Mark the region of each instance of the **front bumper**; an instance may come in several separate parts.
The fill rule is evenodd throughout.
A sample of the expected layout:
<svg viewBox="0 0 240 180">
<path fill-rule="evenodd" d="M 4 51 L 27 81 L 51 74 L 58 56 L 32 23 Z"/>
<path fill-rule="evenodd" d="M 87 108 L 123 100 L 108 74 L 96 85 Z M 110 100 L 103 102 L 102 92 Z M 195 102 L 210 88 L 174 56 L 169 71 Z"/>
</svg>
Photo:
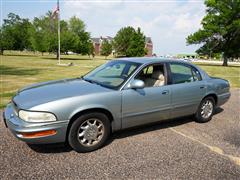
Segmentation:
<svg viewBox="0 0 240 180">
<path fill-rule="evenodd" d="M 64 121 L 60 121 L 43 123 L 33 123 L 25 122 L 15 115 L 13 108 L 11 104 L 8 104 L 3 114 L 3 117 L 6 127 L 8 127 L 15 137 L 25 142 L 33 144 L 43 144 L 54 143 L 65 142 L 66 138 L 67 129 L 69 121 L 68 120 Z M 57 133 L 54 135 L 44 136 L 31 138 L 27 137 L 23 137 L 22 138 L 21 133 L 32 133 L 37 132 L 46 131 L 49 130 L 55 130 Z"/>
</svg>

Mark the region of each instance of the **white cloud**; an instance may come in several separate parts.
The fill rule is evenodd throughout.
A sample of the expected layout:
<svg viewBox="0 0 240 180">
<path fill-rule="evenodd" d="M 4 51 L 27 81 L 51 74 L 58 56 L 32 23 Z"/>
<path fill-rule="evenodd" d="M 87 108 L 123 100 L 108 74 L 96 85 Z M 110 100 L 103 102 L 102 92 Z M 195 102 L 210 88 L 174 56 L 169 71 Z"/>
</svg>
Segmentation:
<svg viewBox="0 0 240 180">
<path fill-rule="evenodd" d="M 165 54 L 170 53 L 193 52 L 196 47 L 190 46 L 186 46 L 185 37 L 195 31 L 200 27 L 200 22 L 204 14 L 204 6 L 203 1 L 154 1 L 87 1 L 70 1 L 64 1 L 62 12 L 63 18 L 67 19 L 72 16 L 75 15 L 84 20 L 87 26 L 87 30 L 91 32 L 92 36 L 109 35 L 114 36 L 118 30 L 122 27 L 130 25 L 134 27 L 141 27 L 142 31 L 148 36 L 151 36 L 154 43 L 154 52 Z"/>
</svg>

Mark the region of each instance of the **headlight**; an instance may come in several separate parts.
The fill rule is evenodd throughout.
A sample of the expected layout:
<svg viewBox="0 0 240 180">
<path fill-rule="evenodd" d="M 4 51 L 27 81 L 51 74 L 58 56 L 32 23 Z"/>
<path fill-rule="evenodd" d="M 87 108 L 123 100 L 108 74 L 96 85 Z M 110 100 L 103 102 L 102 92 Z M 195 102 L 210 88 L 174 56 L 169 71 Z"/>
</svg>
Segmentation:
<svg viewBox="0 0 240 180">
<path fill-rule="evenodd" d="M 23 120 L 29 122 L 45 122 L 56 121 L 56 116 L 51 113 L 44 112 L 40 112 L 28 111 L 20 110 L 19 113 L 19 117 Z"/>
</svg>

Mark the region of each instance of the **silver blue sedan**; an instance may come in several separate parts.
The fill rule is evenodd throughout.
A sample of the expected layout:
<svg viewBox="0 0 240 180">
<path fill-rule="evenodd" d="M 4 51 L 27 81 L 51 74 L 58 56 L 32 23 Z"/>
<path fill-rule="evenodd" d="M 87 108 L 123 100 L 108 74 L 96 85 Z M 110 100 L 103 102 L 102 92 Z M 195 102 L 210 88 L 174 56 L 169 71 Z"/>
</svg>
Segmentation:
<svg viewBox="0 0 240 180">
<path fill-rule="evenodd" d="M 72 148 L 78 152 L 87 152 L 95 150 L 103 146 L 110 134 L 115 131 L 149 123 L 185 116 L 193 115 L 197 122 L 203 123 L 211 120 L 214 113 L 215 108 L 225 103 L 230 98 L 229 85 L 227 80 L 211 77 L 197 66 L 190 63 L 173 60 L 150 58 L 124 58 L 111 61 L 98 67 L 83 77 L 46 82 L 37 84 L 21 89 L 7 106 L 4 112 L 4 120 L 6 125 L 17 138 L 28 143 L 49 143 L 68 142 Z"/>
</svg>

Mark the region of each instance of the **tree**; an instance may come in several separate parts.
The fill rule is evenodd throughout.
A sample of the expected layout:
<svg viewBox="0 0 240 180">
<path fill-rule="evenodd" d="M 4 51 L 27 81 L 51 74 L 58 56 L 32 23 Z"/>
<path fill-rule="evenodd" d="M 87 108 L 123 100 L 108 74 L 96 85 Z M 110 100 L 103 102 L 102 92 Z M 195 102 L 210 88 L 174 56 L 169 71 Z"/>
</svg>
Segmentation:
<svg viewBox="0 0 240 180">
<path fill-rule="evenodd" d="M 83 32 L 84 32 L 86 27 L 83 21 L 75 16 L 74 16 L 70 18 L 69 23 L 70 30 L 76 34 L 79 35 Z"/>
<path fill-rule="evenodd" d="M 28 19 L 24 19 L 17 15 L 13 13 L 9 13 L 2 26 L 0 26 L 0 54 L 3 54 L 4 50 L 25 50 L 23 49 L 38 51 L 42 53 L 47 52 L 53 52 L 57 54 L 57 58 L 59 57 L 58 50 L 58 19 L 54 18 L 52 12 L 48 11 L 45 16 L 38 17 L 34 18 L 32 24 Z M 85 25 L 83 21 L 78 18 L 74 16 L 67 22 L 63 20 L 60 21 L 61 39 L 60 43 L 62 53 L 66 53 L 71 50 L 78 53 L 92 55 L 94 54 L 94 48 L 90 39 L 90 33 L 85 31 Z"/>
<path fill-rule="evenodd" d="M 119 30 L 114 38 L 113 45 L 114 48 L 118 56 L 128 56 L 126 57 L 140 56 L 140 57 L 145 55 L 145 37 L 140 28 L 139 27 L 136 31 L 133 27 L 126 27 Z"/>
<path fill-rule="evenodd" d="M 228 59 L 232 58 L 236 58 L 240 57 L 240 0 L 205 0 L 205 4 L 207 8 L 206 12 L 207 12 L 206 16 L 202 20 L 201 25 L 202 23 L 202 28 L 187 37 L 187 44 L 203 44 L 196 52 L 200 54 L 205 54 L 210 56 L 212 53 L 219 54 L 219 53 L 223 55 L 223 66 L 227 66 Z"/>
<path fill-rule="evenodd" d="M 127 49 L 128 49 L 130 44 L 131 38 L 135 32 L 135 29 L 134 28 L 129 26 L 130 27 L 126 27 L 122 28 L 119 30 L 114 38 L 113 42 L 113 46 L 118 56 L 126 56 Z"/>
<path fill-rule="evenodd" d="M 74 51 L 74 48 L 77 42 L 77 38 L 78 38 L 71 30 L 70 32 L 69 24 L 66 22 L 65 21 L 61 21 L 61 52 L 65 53 L 66 55 L 68 52 L 69 51 Z"/>
<path fill-rule="evenodd" d="M 58 51 L 58 19 L 54 16 L 52 11 L 48 11 L 44 17 L 43 18 L 44 27 L 46 34 L 45 34 L 48 44 L 48 52 L 52 52 L 56 53 L 56 59 L 58 59 L 60 55 Z M 62 20 L 60 23 L 60 30 L 61 28 Z"/>
<path fill-rule="evenodd" d="M 48 51 L 49 47 L 48 36 L 48 32 L 45 25 L 45 18 L 43 17 L 41 18 L 34 18 L 33 24 L 33 28 L 34 27 L 32 32 L 31 39 L 32 46 L 34 51 L 38 51 L 42 53 L 42 56 L 44 52 Z"/>
<path fill-rule="evenodd" d="M 84 31 L 85 32 L 81 32 L 78 36 L 78 42 L 76 47 L 75 48 L 77 53 L 79 53 L 83 55 L 85 55 L 89 54 L 90 50 L 89 47 L 90 49 L 89 43 L 90 45 L 90 35 L 89 33 Z"/>
<path fill-rule="evenodd" d="M 5 18 L 4 21 L 4 22 L 1 28 L 1 53 L 3 53 L 3 51 L 7 49 L 12 50 L 18 50 L 31 49 L 30 37 L 31 37 L 32 24 L 30 23 L 28 19 L 23 19 L 21 18 L 17 15 L 13 13 L 9 13 L 6 20 Z"/>
<path fill-rule="evenodd" d="M 89 58 L 90 56 L 91 54 L 93 59 L 95 56 L 95 49 L 93 44 L 92 41 L 89 41 L 88 46 L 88 51 L 89 49 L 88 54 Z"/>
<path fill-rule="evenodd" d="M 109 56 L 112 52 L 112 45 L 108 40 L 104 39 L 101 45 L 101 53 L 100 51 L 101 55 L 105 56 L 106 59 L 108 55 Z"/>
<path fill-rule="evenodd" d="M 59 56 L 58 51 L 58 19 L 53 17 L 52 11 L 48 11 L 45 15 L 38 18 L 34 18 L 33 24 L 34 30 L 32 34 L 31 41 L 33 48 L 35 51 L 44 52 L 52 52 L 56 53 L 56 58 L 57 60 Z M 60 21 L 61 37 L 61 48 L 61 52 L 65 52 L 67 46 L 66 43 L 70 43 L 71 41 L 67 32 L 66 34 L 66 31 L 68 31 L 68 23 L 63 20 Z"/>
<path fill-rule="evenodd" d="M 75 16 L 74 15 L 71 19 L 70 17 L 69 25 L 70 31 L 73 32 L 76 38 L 76 41 L 74 47 L 74 51 L 83 55 L 89 54 L 91 50 L 91 46 L 89 45 L 90 41 L 90 33 L 85 31 L 85 26 L 84 22 Z"/>
<path fill-rule="evenodd" d="M 3 47 L 3 39 L 2 28 L 0 25 L 0 55 L 3 55 L 3 50 L 4 52 Z"/>
<path fill-rule="evenodd" d="M 145 37 L 143 33 L 141 31 L 139 27 L 136 32 L 135 32 L 131 38 L 131 40 L 128 48 L 126 52 L 126 55 L 129 57 L 141 57 L 145 55 L 146 54 L 145 43 Z"/>
<path fill-rule="evenodd" d="M 59 54 L 58 53 L 58 21 L 55 17 L 54 19 L 51 11 L 50 11 L 46 13 L 46 15 L 39 18 L 35 18 L 33 22 L 34 30 L 33 34 L 32 35 L 32 43 L 35 51 L 36 50 L 42 52 L 42 53 L 47 51 L 56 53 L 56 58 L 58 59 Z M 73 32 L 71 31 L 69 23 L 61 19 L 60 24 L 61 36 L 60 47 L 61 53 L 66 53 L 71 50 L 72 51 L 73 51 L 76 45 L 78 39 L 77 35 Z"/>
<path fill-rule="evenodd" d="M 1 27 L 0 30 L 0 54 L 3 55 L 4 51 L 5 50 L 9 49 L 13 49 L 13 47 L 14 39 L 12 35 L 11 37 L 11 28 L 7 27 L 9 28 L 4 27 L 6 28 Z"/>
</svg>

